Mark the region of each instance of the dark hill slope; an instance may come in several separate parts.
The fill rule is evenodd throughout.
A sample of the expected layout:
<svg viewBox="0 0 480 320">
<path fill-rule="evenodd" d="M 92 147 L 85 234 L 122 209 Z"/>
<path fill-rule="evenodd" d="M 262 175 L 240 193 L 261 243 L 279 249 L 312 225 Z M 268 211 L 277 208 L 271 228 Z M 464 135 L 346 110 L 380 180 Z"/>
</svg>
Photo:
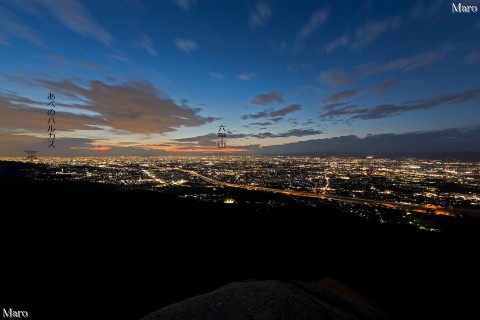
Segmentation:
<svg viewBox="0 0 480 320">
<path fill-rule="evenodd" d="M 275 208 L 256 204 L 231 205 L 196 201 L 144 191 L 123 190 L 114 186 L 58 181 L 40 182 L 26 178 L 25 164 L 0 163 L 0 190 L 3 202 L 17 209 L 2 209 L 1 237 L 2 249 L 2 305 L 24 307 L 31 311 L 29 319 L 76 318 L 137 319 L 160 308 L 189 297 L 214 290 L 226 283 L 248 279 L 267 279 L 308 281 L 328 277 L 338 280 L 369 299 L 394 319 L 416 319 L 437 318 L 480 319 L 475 295 L 469 295 L 470 289 L 476 290 L 480 284 L 478 268 L 475 264 L 480 227 L 477 219 L 445 219 L 446 232 L 436 233 L 424 232 L 404 225 L 381 225 L 339 212 L 332 208 L 311 208 L 286 197 L 284 206 Z M 258 193 L 251 197 L 267 197 L 271 195 Z M 56 315 L 49 311 L 56 307 Z"/>
</svg>

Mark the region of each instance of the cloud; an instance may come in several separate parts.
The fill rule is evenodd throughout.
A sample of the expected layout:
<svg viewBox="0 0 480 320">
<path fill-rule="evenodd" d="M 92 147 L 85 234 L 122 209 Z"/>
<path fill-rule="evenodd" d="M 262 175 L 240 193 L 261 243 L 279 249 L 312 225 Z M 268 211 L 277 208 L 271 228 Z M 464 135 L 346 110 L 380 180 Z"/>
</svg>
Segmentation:
<svg viewBox="0 0 480 320">
<path fill-rule="evenodd" d="M 275 133 L 267 132 L 263 132 L 256 134 L 228 134 L 226 139 L 251 138 L 259 138 L 257 139 L 271 138 L 299 137 L 312 135 L 321 134 L 322 132 L 318 130 L 308 129 L 292 129 L 285 132 Z M 209 146 L 215 145 L 218 140 L 217 134 L 212 133 L 208 134 L 186 138 L 176 139 L 175 141 L 183 143 L 195 143 L 199 145 Z"/>
<path fill-rule="evenodd" d="M 139 47 L 144 49 L 150 54 L 154 56 L 158 55 L 157 54 L 156 50 L 154 49 L 154 45 L 152 40 L 148 36 L 143 33 L 140 33 L 140 39 L 137 45 Z"/>
<path fill-rule="evenodd" d="M 175 139 L 175 141 L 182 142 L 191 142 L 208 141 L 212 141 L 218 139 L 218 138 L 217 134 L 213 133 L 209 133 L 211 134 L 208 134 L 197 136 L 185 138 Z"/>
<path fill-rule="evenodd" d="M 309 63 L 295 63 L 288 65 L 286 69 L 288 73 L 297 74 L 304 70 L 313 68 L 314 65 L 312 63 L 308 62 Z"/>
<path fill-rule="evenodd" d="M 242 121 L 243 120 L 250 119 L 254 119 L 265 118 L 270 116 L 270 111 L 262 111 L 255 114 L 250 114 L 241 116 Z"/>
<path fill-rule="evenodd" d="M 251 123 L 248 125 L 257 126 L 268 126 L 272 124 L 272 122 L 253 122 L 255 123 Z"/>
<path fill-rule="evenodd" d="M 382 35 L 385 32 L 390 29 L 394 30 L 399 28 L 403 23 L 401 18 L 397 16 L 397 17 L 380 20 L 369 21 L 365 24 L 360 27 L 356 30 L 354 39 L 350 45 L 350 48 L 355 50 L 362 49 L 366 45 L 372 42 Z"/>
<path fill-rule="evenodd" d="M 408 14 L 408 20 L 424 21 L 428 21 L 440 16 L 440 10 L 444 8 L 446 1 L 439 0 L 435 0 L 428 3 L 424 1 L 419 1 L 414 4 L 410 10 Z"/>
<path fill-rule="evenodd" d="M 324 48 L 327 53 L 331 53 L 339 47 L 347 47 L 353 50 L 361 50 L 368 44 L 374 41 L 387 31 L 391 29 L 395 30 L 399 28 L 403 23 L 402 19 L 398 16 L 381 20 L 371 20 L 358 27 L 354 34 L 349 35 L 345 34 L 326 44 Z"/>
<path fill-rule="evenodd" d="M 414 70 L 431 64 L 441 60 L 455 48 L 452 46 L 442 46 L 433 51 L 423 52 L 410 56 L 393 60 L 382 65 L 371 64 L 369 65 L 357 65 L 352 73 L 348 73 L 342 68 L 335 68 L 322 71 L 318 78 L 318 79 L 321 84 L 325 84 L 333 88 L 336 88 L 350 85 L 361 78 L 384 72 L 403 71 L 401 72 Z"/>
<path fill-rule="evenodd" d="M 378 71 L 383 71 L 398 70 L 405 71 L 417 69 L 424 66 L 431 64 L 440 60 L 444 58 L 448 53 L 452 51 L 453 47 L 444 47 L 436 50 L 435 51 L 425 52 L 415 55 L 408 57 L 395 60 L 381 66 Z"/>
<path fill-rule="evenodd" d="M 323 132 L 322 131 L 310 129 L 292 129 L 288 131 L 275 134 L 270 132 L 264 132 L 256 134 L 251 135 L 252 137 L 261 139 L 270 138 L 278 138 L 295 137 L 299 137 L 313 135 L 321 134 Z"/>
<path fill-rule="evenodd" d="M 294 136 L 295 137 L 299 137 L 313 135 L 321 134 L 323 132 L 322 131 L 310 129 L 292 129 L 286 132 L 277 134 L 276 136 L 279 137 L 290 137 Z"/>
<path fill-rule="evenodd" d="M 0 32 L 0 44 L 5 45 L 9 45 L 9 44 L 5 35 L 6 34 L 4 34 Z"/>
<path fill-rule="evenodd" d="M 109 45 L 113 43 L 114 39 L 102 26 L 98 24 L 85 8 L 80 1 L 74 0 L 64 0 L 60 1 L 52 0 L 45 0 L 40 2 L 42 4 L 50 10 L 65 26 L 73 31 L 83 35 L 93 37 L 105 45 Z"/>
<path fill-rule="evenodd" d="M 302 49 L 304 45 L 304 41 L 313 34 L 315 30 L 326 22 L 329 18 L 330 12 L 327 8 L 322 8 L 312 13 L 312 14 L 308 22 L 301 27 L 298 34 L 296 41 L 295 48 L 297 50 Z"/>
<path fill-rule="evenodd" d="M 240 118 L 244 120 L 249 119 L 255 119 L 271 117 L 273 118 L 269 120 L 276 122 L 284 116 L 290 113 L 301 110 L 302 108 L 303 107 L 299 104 L 293 104 L 286 107 L 276 110 L 268 110 L 259 112 L 255 114 L 244 115 Z"/>
<path fill-rule="evenodd" d="M 173 0 L 174 3 L 180 8 L 186 11 L 187 11 L 194 5 L 196 5 L 196 0 Z"/>
<path fill-rule="evenodd" d="M 217 79 L 222 80 L 225 78 L 223 74 L 218 73 L 209 71 L 210 70 L 206 70 L 206 73 L 213 78 Z"/>
<path fill-rule="evenodd" d="M 219 136 L 215 133 L 210 133 L 208 134 L 185 138 L 175 139 L 175 141 L 182 142 L 193 142 L 212 141 L 217 141 Z M 227 134 L 227 139 L 234 139 L 243 138 L 248 136 L 250 135 L 242 134 L 236 134 L 231 133 Z"/>
<path fill-rule="evenodd" d="M 6 9 L 0 7 L 0 30 L 4 31 L 0 33 L 0 44 L 6 45 L 10 45 L 7 35 L 22 39 L 32 44 L 39 46 L 45 46 L 43 42 L 40 37 L 36 31 L 32 29 L 18 21 L 13 13 Z"/>
<path fill-rule="evenodd" d="M 198 44 L 192 40 L 188 39 L 177 38 L 174 40 L 174 44 L 179 48 L 184 51 L 188 53 L 190 53 L 198 48 Z"/>
<path fill-rule="evenodd" d="M 374 41 L 386 32 L 390 30 L 397 30 L 403 25 L 410 22 L 415 21 L 425 22 L 426 21 L 432 20 L 441 16 L 441 11 L 445 7 L 446 1 L 438 0 L 428 2 L 424 1 L 419 1 L 414 4 L 406 15 L 402 16 L 397 16 L 379 20 L 371 20 L 358 27 L 355 32 L 348 34 L 344 34 L 328 43 L 324 46 L 324 50 L 329 54 L 336 50 L 337 48 L 346 47 L 352 50 L 361 50 L 368 44 Z"/>
<path fill-rule="evenodd" d="M 271 19 L 272 15 L 270 7 L 268 3 L 264 1 L 261 1 L 256 3 L 253 9 L 250 10 L 249 17 L 249 24 L 252 30 L 254 30 L 258 27 L 260 27 L 266 25 L 267 21 Z"/>
<path fill-rule="evenodd" d="M 48 101 L 45 96 L 45 101 L 37 101 L 14 94 L 8 94 L 2 93 L 0 96 L 0 126 L 5 132 L 7 131 L 11 134 L 18 134 L 22 133 L 28 135 L 42 135 L 48 128 L 47 124 L 49 117 L 46 112 L 51 108 L 47 106 Z M 71 109 L 67 108 L 59 100 L 55 104 L 57 108 L 62 107 L 62 110 L 57 110 L 58 116 L 55 126 L 58 131 L 75 130 L 92 130 L 87 124 L 102 124 L 101 120 L 94 117 L 80 114 L 75 114 Z"/>
<path fill-rule="evenodd" d="M 200 108 L 190 108 L 185 100 L 179 105 L 150 83 L 145 81 L 132 81 L 117 85 L 105 83 L 101 81 L 91 81 L 86 88 L 81 87 L 69 80 L 57 82 L 46 80 L 37 80 L 44 86 L 55 92 L 57 96 L 65 95 L 69 97 L 75 97 L 84 103 L 77 107 L 101 113 L 104 125 L 134 133 L 150 134 L 155 133 L 163 133 L 173 131 L 182 126 L 199 126 L 217 120 L 213 117 L 204 117 L 199 115 Z"/>
<path fill-rule="evenodd" d="M 347 90 L 336 93 L 331 95 L 322 101 L 325 102 L 332 102 L 340 100 L 345 98 L 349 98 L 362 91 L 366 89 L 364 88 L 357 88 L 355 89 Z"/>
<path fill-rule="evenodd" d="M 143 10 L 145 8 L 141 0 L 124 0 L 125 4 L 135 9 L 139 10 Z"/>
<path fill-rule="evenodd" d="M 253 73 L 242 73 L 238 75 L 238 77 L 240 80 L 247 81 L 249 80 L 257 77 L 257 75 Z"/>
<path fill-rule="evenodd" d="M 350 37 L 347 35 L 343 35 L 339 37 L 328 43 L 324 46 L 324 50 L 329 54 L 335 51 L 337 48 L 342 47 L 346 47 L 349 45 L 350 41 Z"/>
<path fill-rule="evenodd" d="M 462 153 L 465 157 L 465 152 L 480 152 L 480 127 L 472 128 L 455 128 L 443 130 L 422 132 L 413 132 L 398 134 L 389 133 L 373 135 L 369 135 L 364 138 L 360 138 L 352 135 L 330 138 L 310 140 L 273 146 L 264 147 L 259 150 L 262 154 L 310 154 L 341 155 L 397 155 L 417 153 L 437 153 L 441 159 L 441 152 L 457 152 Z"/>
<path fill-rule="evenodd" d="M 351 85 L 353 82 L 354 78 L 353 76 L 346 73 L 343 68 L 333 68 L 333 69 L 322 71 L 319 77 L 319 82 L 323 84 L 329 85 L 329 86 L 334 88 Z"/>
<path fill-rule="evenodd" d="M 80 138 L 67 138 L 57 137 L 55 141 L 55 148 L 49 148 L 46 139 L 27 135 L 14 135 L 0 132 L 0 144 L 2 147 L 0 151 L 0 155 L 5 156 L 18 156 L 22 157 L 26 156 L 25 150 L 35 150 L 39 151 L 37 155 L 39 158 L 47 156 L 73 156 L 98 155 L 98 152 L 91 150 L 95 148 L 95 140 Z"/>
<path fill-rule="evenodd" d="M 358 106 L 358 105 L 345 102 L 346 103 L 339 103 L 329 104 L 321 108 L 321 109 L 326 111 L 318 116 L 320 119 L 324 119 L 342 116 L 347 115 L 355 115 L 365 113 L 369 110 L 363 109 Z"/>
<path fill-rule="evenodd" d="M 272 117 L 281 117 L 293 112 L 298 111 L 302 109 L 302 106 L 299 104 L 293 104 L 286 107 L 271 112 L 270 115 Z"/>
<path fill-rule="evenodd" d="M 393 88 L 398 86 L 399 84 L 400 86 L 400 81 L 396 80 L 392 80 L 388 81 L 373 87 L 374 90 L 379 91 L 386 91 Z"/>
<path fill-rule="evenodd" d="M 131 62 L 129 58 L 127 56 L 122 53 L 113 53 L 106 55 L 111 59 L 125 63 L 129 63 Z"/>
<path fill-rule="evenodd" d="M 455 93 L 448 94 L 432 98 L 411 100 L 399 105 L 391 104 L 384 104 L 378 105 L 372 108 L 363 108 L 357 105 L 337 104 L 328 105 L 321 108 L 327 112 L 322 113 L 318 118 L 329 118 L 343 116 L 351 116 L 350 119 L 356 119 L 367 120 L 383 118 L 417 110 L 428 110 L 439 106 L 464 103 L 476 99 L 480 98 L 480 88 L 477 88 Z"/>
<path fill-rule="evenodd" d="M 401 83 L 397 80 L 391 80 L 386 82 L 385 82 L 375 86 L 369 87 L 364 87 L 347 90 L 342 91 L 332 94 L 326 98 L 322 100 L 322 102 L 327 103 L 335 102 L 339 100 L 350 98 L 360 92 L 370 89 L 370 90 L 381 91 L 386 91 L 399 85 Z"/>
<path fill-rule="evenodd" d="M 465 57 L 466 62 L 471 64 L 480 61 L 480 51 L 474 51 L 470 53 Z"/>
<path fill-rule="evenodd" d="M 256 96 L 252 98 L 250 102 L 253 104 L 260 105 L 266 105 L 271 104 L 274 102 L 283 103 L 284 101 L 280 93 L 276 91 L 272 91 L 269 93 L 256 95 Z"/>
</svg>

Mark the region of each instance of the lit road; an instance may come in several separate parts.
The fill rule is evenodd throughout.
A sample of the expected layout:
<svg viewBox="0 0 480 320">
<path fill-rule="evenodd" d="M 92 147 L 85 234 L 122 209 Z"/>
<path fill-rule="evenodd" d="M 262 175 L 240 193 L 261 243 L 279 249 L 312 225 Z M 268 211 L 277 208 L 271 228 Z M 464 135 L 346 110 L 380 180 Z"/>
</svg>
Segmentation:
<svg viewBox="0 0 480 320">
<path fill-rule="evenodd" d="M 429 212 L 446 215 L 461 214 L 480 215 L 480 210 L 455 208 L 449 208 L 427 204 L 417 204 L 385 201 L 333 195 L 324 193 L 315 193 L 304 191 L 286 190 L 257 186 L 245 185 L 230 183 L 216 180 L 200 174 L 192 170 L 188 170 L 180 168 L 169 168 L 169 170 L 176 170 L 195 176 L 213 184 L 223 186 L 234 188 L 239 188 L 252 191 L 260 191 L 284 194 L 286 195 L 322 199 L 328 199 L 338 201 L 361 204 L 366 204 L 374 206 L 381 206 L 394 209 L 409 209 L 416 212 Z"/>
</svg>

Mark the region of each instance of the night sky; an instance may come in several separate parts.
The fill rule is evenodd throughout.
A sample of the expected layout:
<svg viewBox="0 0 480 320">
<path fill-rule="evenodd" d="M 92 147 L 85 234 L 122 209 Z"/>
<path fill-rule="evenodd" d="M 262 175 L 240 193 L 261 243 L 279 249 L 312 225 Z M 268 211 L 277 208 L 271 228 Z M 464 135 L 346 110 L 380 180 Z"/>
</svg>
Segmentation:
<svg viewBox="0 0 480 320">
<path fill-rule="evenodd" d="M 452 3 L 440 0 L 430 1 L 227 1 L 205 0 L 113 1 L 46 0 L 26 1 L 5 0 L 0 2 L 0 156 L 24 155 L 24 150 L 39 150 L 42 156 L 203 154 L 222 151 L 237 154 L 267 153 L 272 154 L 352 150 L 404 152 L 431 151 L 480 151 L 480 13 L 452 13 Z M 55 96 L 55 148 L 48 148 L 48 95 L 51 91 Z M 227 127 L 227 149 L 219 150 L 216 146 L 218 127 L 221 123 Z M 466 5 L 480 5 L 480 1 L 462 1 Z"/>
</svg>

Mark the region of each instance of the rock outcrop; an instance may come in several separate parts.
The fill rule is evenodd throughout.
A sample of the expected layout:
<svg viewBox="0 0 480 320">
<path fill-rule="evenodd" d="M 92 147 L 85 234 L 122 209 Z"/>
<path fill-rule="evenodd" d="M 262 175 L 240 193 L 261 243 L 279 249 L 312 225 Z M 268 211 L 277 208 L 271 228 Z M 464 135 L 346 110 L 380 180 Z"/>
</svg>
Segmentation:
<svg viewBox="0 0 480 320">
<path fill-rule="evenodd" d="M 333 320 L 388 319 L 385 315 L 373 306 L 363 297 L 338 282 L 331 279 L 323 279 L 313 282 L 300 282 L 294 281 L 286 282 L 274 280 L 237 282 L 228 284 L 212 292 L 194 297 L 188 299 L 163 308 L 146 316 L 143 320 L 177 319 L 179 320 L 198 319 L 286 319 Z"/>
</svg>

